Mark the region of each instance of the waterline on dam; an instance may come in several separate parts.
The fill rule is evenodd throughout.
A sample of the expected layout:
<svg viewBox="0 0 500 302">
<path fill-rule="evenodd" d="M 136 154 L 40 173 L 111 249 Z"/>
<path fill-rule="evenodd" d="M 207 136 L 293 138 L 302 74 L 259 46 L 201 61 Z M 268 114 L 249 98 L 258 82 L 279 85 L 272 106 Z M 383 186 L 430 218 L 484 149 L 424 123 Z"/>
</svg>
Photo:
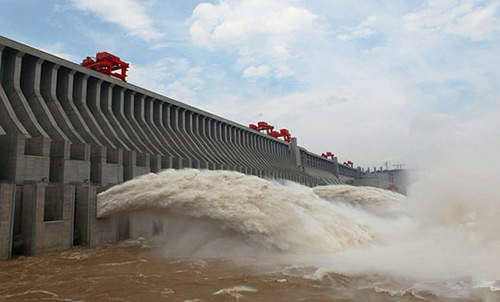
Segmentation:
<svg viewBox="0 0 500 302">
<path fill-rule="evenodd" d="M 18 258 L 0 264 L 0 300 L 26 300 L 35 298 L 107 300 L 111 298 L 132 301 L 140 298 L 152 301 L 298 301 L 500 301 L 499 264 L 496 260 L 500 249 L 498 233 L 491 233 L 499 224 L 494 218 L 495 204 L 484 201 L 466 203 L 462 200 L 448 200 L 446 211 L 433 205 L 438 193 L 427 188 L 427 201 L 414 197 L 407 197 L 385 190 L 340 185 L 310 188 L 289 182 L 278 182 L 226 171 L 168 170 L 158 174 L 150 174 L 111 188 L 98 196 L 98 216 L 129 215 L 133 221 L 154 221 L 156 237 L 149 239 L 130 240 L 121 244 L 75 249 L 51 255 Z M 425 190 L 425 181 L 416 185 Z"/>
</svg>

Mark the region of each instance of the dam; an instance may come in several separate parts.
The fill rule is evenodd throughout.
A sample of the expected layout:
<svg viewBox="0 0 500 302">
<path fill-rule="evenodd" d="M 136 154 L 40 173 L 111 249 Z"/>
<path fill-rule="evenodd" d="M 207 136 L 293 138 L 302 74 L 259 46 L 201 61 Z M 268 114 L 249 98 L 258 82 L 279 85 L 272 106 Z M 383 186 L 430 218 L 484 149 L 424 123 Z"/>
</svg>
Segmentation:
<svg viewBox="0 0 500 302">
<path fill-rule="evenodd" d="M 235 171 L 268 179 L 288 180 L 310 186 L 340 184 L 363 177 L 364 171 L 338 163 L 337 158 L 329 159 L 313 153 L 298 145 L 297 137 L 287 142 L 199 109 L 0 36 L 0 260 L 8 259 L 15 255 L 34 255 L 68 249 L 75 245 L 93 245 L 118 241 L 130 238 L 135 221 L 129 217 L 96 218 L 96 195 L 110 187 L 149 173 L 157 173 L 166 169 L 182 169 L 186 168 Z"/>
</svg>

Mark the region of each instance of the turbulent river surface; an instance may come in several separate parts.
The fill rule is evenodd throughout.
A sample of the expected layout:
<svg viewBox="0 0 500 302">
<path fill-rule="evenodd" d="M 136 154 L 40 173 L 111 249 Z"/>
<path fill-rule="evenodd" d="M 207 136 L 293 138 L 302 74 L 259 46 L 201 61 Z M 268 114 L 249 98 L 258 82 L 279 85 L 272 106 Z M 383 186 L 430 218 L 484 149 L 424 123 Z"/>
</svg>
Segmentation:
<svg viewBox="0 0 500 302">
<path fill-rule="evenodd" d="M 98 196 L 98 216 L 103 217 L 128 215 L 156 222 L 157 236 L 149 239 L 136 238 L 118 244 L 76 248 L 59 253 L 33 257 L 21 257 L 0 263 L 0 300 L 11 301 L 260 301 L 500 301 L 500 230 L 498 198 L 489 192 L 436 191 L 432 183 L 422 181 L 415 184 L 409 197 L 380 189 L 339 185 L 309 188 L 294 183 L 270 181 L 234 172 L 187 170 L 168 170 L 158 174 L 150 174 L 109 189 Z"/>
</svg>

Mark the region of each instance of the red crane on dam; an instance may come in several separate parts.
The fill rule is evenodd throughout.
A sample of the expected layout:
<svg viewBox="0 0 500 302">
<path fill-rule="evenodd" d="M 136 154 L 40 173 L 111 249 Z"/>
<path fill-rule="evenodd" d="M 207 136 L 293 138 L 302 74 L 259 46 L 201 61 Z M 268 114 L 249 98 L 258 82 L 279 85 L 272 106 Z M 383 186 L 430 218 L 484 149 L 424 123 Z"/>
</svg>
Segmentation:
<svg viewBox="0 0 500 302">
<path fill-rule="evenodd" d="M 99 72 L 104 74 L 118 78 L 125 82 L 126 82 L 126 75 L 129 64 L 120 60 L 120 58 L 107 52 L 98 52 L 95 57 L 86 57 L 81 64 L 82 66 Z"/>
<path fill-rule="evenodd" d="M 348 166 L 352 168 L 353 168 L 353 162 L 349 160 L 348 161 L 343 163 L 343 165 Z"/>
<path fill-rule="evenodd" d="M 264 131 L 269 135 L 272 135 L 273 129 L 274 131 L 274 126 L 270 125 L 267 122 L 261 121 L 256 124 L 258 125 L 250 124 L 248 127 L 259 132 Z"/>
<path fill-rule="evenodd" d="M 331 159 L 333 162 L 334 158 L 334 154 L 332 152 L 328 151 L 329 152 L 323 153 L 321 155 L 322 157 L 327 159 Z"/>
<path fill-rule="evenodd" d="M 265 131 L 267 135 L 272 136 L 276 138 L 283 137 L 284 141 L 286 142 L 290 142 L 291 140 L 291 135 L 288 129 L 284 128 L 280 129 L 280 131 L 274 131 L 275 127 L 263 121 L 261 121 L 256 124 L 258 125 L 252 124 L 251 123 L 248 127 L 259 132 L 264 131 Z"/>
<path fill-rule="evenodd" d="M 291 135 L 288 129 L 284 128 L 281 128 L 279 132 L 277 131 L 273 131 L 271 135 L 276 138 L 283 137 L 284 141 L 289 143 L 291 140 Z"/>
</svg>

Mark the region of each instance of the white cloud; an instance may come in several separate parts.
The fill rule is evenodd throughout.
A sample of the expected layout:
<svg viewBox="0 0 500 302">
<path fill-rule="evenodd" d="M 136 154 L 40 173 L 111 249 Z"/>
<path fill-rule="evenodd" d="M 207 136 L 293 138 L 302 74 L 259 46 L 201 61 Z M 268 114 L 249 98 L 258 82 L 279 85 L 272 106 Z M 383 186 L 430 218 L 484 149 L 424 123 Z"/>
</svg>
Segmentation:
<svg viewBox="0 0 500 302">
<path fill-rule="evenodd" d="M 273 72 L 274 72 L 274 77 L 280 79 L 278 78 L 283 78 L 293 76 L 294 74 L 293 70 L 288 66 L 285 64 L 275 64 Z"/>
<path fill-rule="evenodd" d="M 288 66 L 288 60 L 296 58 L 300 54 L 295 46 L 306 43 L 320 37 L 324 31 L 320 17 L 305 8 L 294 5 L 286 1 L 245 0 L 239 1 L 229 1 L 223 0 L 218 4 L 202 3 L 195 8 L 191 17 L 191 23 L 190 32 L 193 42 L 198 45 L 214 51 L 233 51 L 238 53 L 240 58 L 236 64 L 237 68 L 242 68 L 244 77 L 261 76 L 270 74 L 272 69 L 276 71 L 272 74 L 277 77 L 283 77 L 293 74 L 292 67 Z"/>
<path fill-rule="evenodd" d="M 55 56 L 60 57 L 67 60 L 77 64 L 81 63 L 82 58 L 79 57 L 75 55 L 67 53 L 63 50 L 65 48 L 62 43 L 54 43 L 52 44 L 44 45 L 40 47 L 36 47 L 42 51 L 49 53 Z"/>
<path fill-rule="evenodd" d="M 109 35 L 109 33 L 94 29 L 89 29 L 85 32 L 85 36 L 89 38 L 93 41 L 94 45 L 94 49 L 99 50 L 105 50 L 108 52 L 115 53 L 116 51 L 120 51 L 117 46 L 119 43 L 120 38 L 113 35 Z"/>
<path fill-rule="evenodd" d="M 167 91 L 167 95 L 175 99 L 180 100 L 189 104 L 193 105 L 198 102 L 198 98 L 197 93 L 202 90 L 205 84 L 205 80 L 201 78 L 202 76 L 203 69 L 199 67 L 188 69 L 184 76 L 180 77 L 172 83 L 171 83 L 166 87 Z"/>
<path fill-rule="evenodd" d="M 182 79 L 178 80 L 171 83 L 166 87 L 166 94 L 170 97 L 177 100 L 182 100 L 182 102 L 192 105 L 197 102 L 197 94 L 195 90 L 188 88 L 185 77 Z"/>
<path fill-rule="evenodd" d="M 244 70 L 243 73 L 243 77 L 248 77 L 246 78 L 255 77 L 265 77 L 269 75 L 270 71 L 269 65 L 263 64 L 256 67 L 255 66 L 251 66 Z"/>
<path fill-rule="evenodd" d="M 284 1 L 245 0 L 241 1 L 223 1 L 216 5 L 205 3 L 199 4 L 195 9 L 191 17 L 192 22 L 190 32 L 194 42 L 202 46 L 214 48 L 236 49 L 243 53 L 259 53 L 263 47 L 268 50 L 286 48 L 286 43 L 294 43 L 292 35 L 304 33 L 314 30 L 318 16 L 303 8 L 291 6 Z M 253 42 L 262 48 L 249 49 L 247 42 Z"/>
<path fill-rule="evenodd" d="M 455 1 L 429 1 L 427 7 L 408 14 L 404 18 L 406 22 L 405 29 L 409 32 L 419 32 L 427 34 L 446 35 L 457 35 L 469 38 L 474 41 L 490 40 L 500 32 L 500 21 L 497 16 L 498 9 L 500 5 L 500 1 L 493 1 L 489 3 L 485 1 L 475 0 Z"/>
<path fill-rule="evenodd" d="M 342 34 L 337 37 L 338 39 L 343 41 L 348 40 L 360 38 L 367 38 L 371 36 L 375 33 L 373 29 L 372 30 L 372 26 L 376 20 L 376 16 L 370 16 L 360 23 L 360 24 L 353 28 L 346 28 L 342 30 L 348 32 L 343 34 Z"/>
<path fill-rule="evenodd" d="M 208 5 L 214 12 L 212 27 L 201 32 L 199 44 L 216 52 L 235 50 L 239 55 L 237 65 L 246 77 L 271 76 L 278 78 L 278 65 L 289 75 L 293 75 L 291 90 L 288 82 L 281 86 L 277 96 L 267 92 L 268 87 L 256 86 L 256 93 L 243 100 L 222 94 L 206 105 L 210 111 L 244 124 L 265 120 L 280 128 L 288 128 L 298 139 L 300 145 L 316 153 L 332 151 L 343 160 L 350 159 L 363 166 L 381 165 L 385 159 L 389 158 L 396 162 L 414 166 L 419 157 L 412 152 L 415 143 L 408 138 L 412 121 L 426 115 L 449 110 L 462 110 L 460 102 L 471 104 L 498 90 L 491 79 L 499 79 L 500 72 L 494 69 L 494 54 L 486 50 L 476 49 L 474 45 L 465 43 L 462 48 L 452 41 L 453 37 L 443 31 L 448 28 L 444 24 L 467 24 L 462 18 L 474 18 L 475 14 L 495 7 L 487 3 L 483 8 L 443 0 L 421 7 L 391 11 L 384 7 L 379 11 L 361 11 L 348 4 L 343 8 L 337 6 L 339 12 L 351 12 L 356 18 L 345 15 L 336 15 L 331 12 L 329 22 L 336 22 L 335 18 L 343 18 L 350 21 L 349 25 L 339 24 L 335 27 L 321 26 L 317 21 L 322 19 L 318 12 L 307 11 L 316 16 L 309 30 L 313 38 L 302 44 L 291 34 L 290 40 L 277 40 L 284 43 L 286 51 L 279 54 L 269 52 L 269 37 L 274 37 L 272 32 L 256 33 L 262 41 L 250 39 L 254 30 L 244 26 L 243 16 L 239 17 L 233 31 L 242 33 L 243 38 L 232 32 L 230 40 L 215 29 L 228 18 L 225 14 L 235 11 L 238 5 L 242 6 L 244 2 L 223 2 L 219 5 Z M 469 34 L 472 40 L 472 33 L 458 27 L 464 35 Z M 432 11 L 432 16 L 424 16 L 427 10 Z M 488 17 L 481 16 L 485 20 L 495 20 Z M 378 39 L 366 39 L 376 35 Z M 324 36 L 334 38 L 326 40 Z"/>
<path fill-rule="evenodd" d="M 198 93 L 204 89 L 206 81 L 205 78 L 210 77 L 211 73 L 206 71 L 201 67 L 192 67 L 190 62 L 187 59 L 179 57 L 169 57 L 143 65 L 131 64 L 127 81 L 133 84 L 188 104 L 193 105 L 198 102 Z"/>
<path fill-rule="evenodd" d="M 153 27 L 153 20 L 145 13 L 143 3 L 137 2 L 133 0 L 72 0 L 73 4 L 77 9 L 94 13 L 101 19 L 107 22 L 115 23 L 127 31 L 128 35 L 133 36 L 137 36 L 147 41 L 157 39 L 162 37 L 162 33 Z"/>
</svg>

